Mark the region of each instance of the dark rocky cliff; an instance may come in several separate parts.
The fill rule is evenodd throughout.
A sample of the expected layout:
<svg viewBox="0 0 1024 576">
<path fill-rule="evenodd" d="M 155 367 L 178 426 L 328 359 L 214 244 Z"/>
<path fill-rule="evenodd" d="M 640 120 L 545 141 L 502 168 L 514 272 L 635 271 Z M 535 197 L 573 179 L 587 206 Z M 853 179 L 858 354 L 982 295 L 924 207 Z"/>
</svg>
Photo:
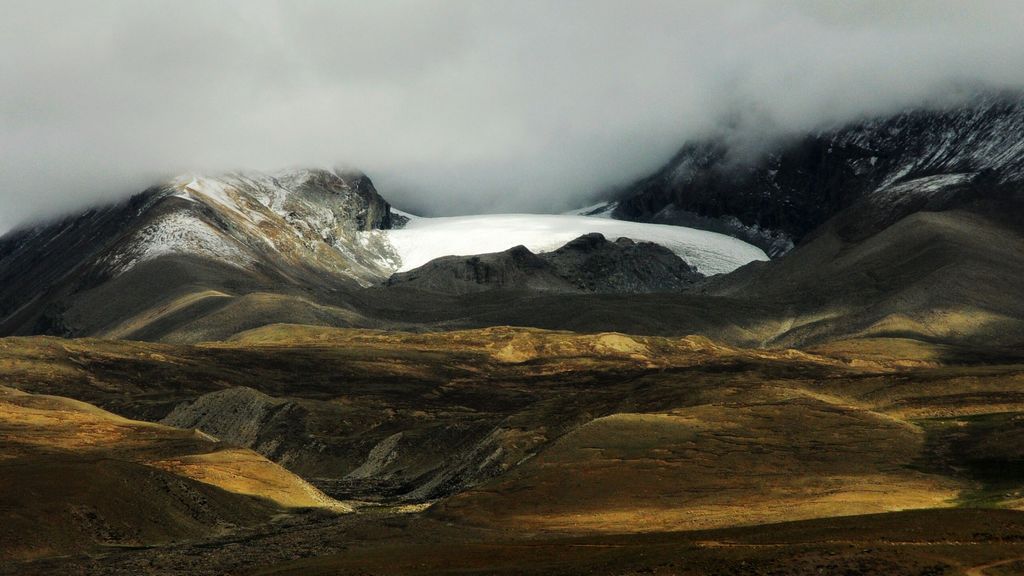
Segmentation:
<svg viewBox="0 0 1024 576">
<path fill-rule="evenodd" d="M 454 256 L 438 258 L 416 269 L 393 275 L 388 282 L 388 286 L 401 286 L 434 292 L 460 294 L 490 290 L 528 290 L 554 292 L 641 293 L 678 291 L 690 286 L 703 276 L 670 250 L 657 244 L 646 242 L 635 242 L 624 237 L 611 242 L 598 232 L 581 236 L 553 252 L 534 254 L 521 245 L 503 252 L 473 256 Z"/>
<path fill-rule="evenodd" d="M 994 184 L 1004 186 L 1024 183 L 1024 96 L 1002 94 L 981 96 L 956 107 L 914 110 L 779 141 L 751 157 L 733 150 L 721 139 L 686 144 L 664 168 L 624 189 L 613 216 L 620 219 L 685 225 L 727 233 L 758 245 L 772 257 L 784 254 L 832 216 L 865 197 L 874 196 L 875 203 L 898 200 L 899 186 L 928 177 L 934 186 L 990 190 Z"/>
</svg>

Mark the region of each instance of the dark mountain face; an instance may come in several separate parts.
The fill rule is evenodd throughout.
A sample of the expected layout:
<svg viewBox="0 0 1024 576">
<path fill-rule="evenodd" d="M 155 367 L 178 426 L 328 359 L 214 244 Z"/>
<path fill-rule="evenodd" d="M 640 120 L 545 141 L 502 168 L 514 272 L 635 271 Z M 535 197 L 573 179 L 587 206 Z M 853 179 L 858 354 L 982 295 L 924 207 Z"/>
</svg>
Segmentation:
<svg viewBox="0 0 1024 576">
<path fill-rule="evenodd" d="M 460 294 L 497 289 L 555 291 L 565 291 L 570 289 L 565 281 L 554 274 L 546 262 L 523 246 L 517 246 L 506 251 L 472 256 L 449 256 L 435 259 L 416 269 L 392 275 L 387 282 L 387 286 L 405 286 L 430 292 Z"/>
<path fill-rule="evenodd" d="M 600 234 L 594 233 L 581 236 L 555 251 L 540 256 L 549 263 L 557 275 L 568 280 L 576 289 L 587 292 L 610 293 L 641 293 L 675 291 L 685 289 L 704 276 L 670 250 L 658 244 L 649 242 L 635 242 L 627 238 L 619 238 L 612 243 Z"/>
<path fill-rule="evenodd" d="M 620 238 L 612 243 L 599 233 L 585 234 L 550 253 L 534 254 L 524 247 L 519 246 L 503 252 L 466 257 L 453 256 L 436 259 L 416 269 L 393 275 L 388 282 L 388 286 L 400 286 L 438 293 L 459 294 L 492 290 L 527 290 L 549 292 L 634 293 L 677 291 L 688 287 L 703 276 L 671 251 L 657 244 Z"/>
<path fill-rule="evenodd" d="M 949 208 L 986 193 L 1024 181 L 1024 97 L 999 95 L 979 98 L 956 108 L 911 111 L 884 118 L 874 119 L 779 142 L 753 158 L 743 157 L 720 139 L 687 144 L 663 169 L 623 191 L 613 216 L 620 219 L 677 224 L 723 232 L 756 244 L 773 257 L 786 253 L 832 216 L 864 199 L 878 205 L 906 198 L 908 189 L 925 187 L 928 194 L 960 189 L 943 207 Z"/>
</svg>

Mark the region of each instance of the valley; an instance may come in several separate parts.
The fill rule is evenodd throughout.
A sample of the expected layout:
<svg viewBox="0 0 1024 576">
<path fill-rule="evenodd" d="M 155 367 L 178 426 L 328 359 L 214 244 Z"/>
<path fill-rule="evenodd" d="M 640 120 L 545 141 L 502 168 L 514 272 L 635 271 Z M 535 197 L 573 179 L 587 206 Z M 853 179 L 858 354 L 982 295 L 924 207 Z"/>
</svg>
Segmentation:
<svg viewBox="0 0 1024 576">
<path fill-rule="evenodd" d="M 668 338 L 504 328 L 421 334 L 273 324 L 226 341 L 189 345 L 34 337 L 0 339 L 4 435 L 19 439 L 0 464 L 8 499 L 42 489 L 58 501 L 33 498 L 31 508 L 4 506 L 35 522 L 0 535 L 10 573 L 132 573 L 145 567 L 203 573 L 363 573 L 463 571 L 470 573 L 616 573 L 643 568 L 666 574 L 728 574 L 755 560 L 763 573 L 805 574 L 820 566 L 946 572 L 1014 557 L 1024 537 L 1020 442 L 1024 429 L 1024 362 L 1012 356 L 965 363 L 968 351 L 907 340 L 869 339 L 835 343 L 808 351 L 742 349 L 699 337 Z M 129 481 L 138 495 L 169 473 L 179 489 L 204 494 L 202 507 L 163 523 L 163 534 L 138 523 L 150 514 L 125 518 L 94 475 L 98 472 L 113 486 Z M 68 478 L 71 474 L 94 487 L 86 491 L 61 481 L 59 490 L 40 487 L 38 477 Z M 98 456 L 110 464 L 85 473 Z"/>
</svg>

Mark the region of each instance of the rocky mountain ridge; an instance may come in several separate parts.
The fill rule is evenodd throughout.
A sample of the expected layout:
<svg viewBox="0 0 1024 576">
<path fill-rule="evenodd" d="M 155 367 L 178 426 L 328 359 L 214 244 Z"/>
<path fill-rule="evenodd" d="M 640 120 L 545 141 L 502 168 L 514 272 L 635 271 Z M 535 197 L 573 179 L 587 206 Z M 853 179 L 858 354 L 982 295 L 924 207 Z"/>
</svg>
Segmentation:
<svg viewBox="0 0 1024 576">
<path fill-rule="evenodd" d="M 153 291 L 158 286 L 173 293 L 176 286 L 230 294 L 242 286 L 252 289 L 341 289 L 380 282 L 396 267 L 395 256 L 385 238 L 375 232 L 392 226 L 390 207 L 363 173 L 334 173 L 323 170 L 295 170 L 272 175 L 240 173 L 214 178 L 189 175 L 147 190 L 119 203 L 91 210 L 72 217 L 11 232 L 0 239 L 0 330 L 4 333 L 45 333 L 74 334 L 90 330 L 105 319 L 87 319 L 87 309 L 76 315 L 76 303 L 115 284 L 137 286 L 136 292 Z M 173 277 L 159 278 L 163 274 L 176 267 Z M 163 264 L 155 270 L 147 264 L 158 260 Z"/>
<path fill-rule="evenodd" d="M 785 254 L 830 218 L 863 199 L 881 207 L 916 196 L 931 196 L 958 191 L 956 203 L 994 188 L 1024 183 L 1024 96 L 1012 93 L 995 93 L 978 96 L 955 106 L 923 107 L 778 140 L 753 156 L 732 146 L 723 138 L 686 143 L 663 168 L 621 191 L 612 216 L 619 219 L 676 224 L 726 233 L 758 245 L 773 257 Z"/>
<path fill-rule="evenodd" d="M 436 259 L 414 270 L 395 274 L 387 282 L 388 286 L 403 286 L 422 290 L 454 294 L 492 290 L 527 290 L 549 292 L 636 293 L 679 291 L 686 288 L 704 276 L 668 249 L 652 242 L 635 242 L 625 237 L 610 241 L 598 232 L 581 236 L 554 251 L 535 254 L 522 245 L 503 252 L 466 257 L 450 256 Z"/>
</svg>

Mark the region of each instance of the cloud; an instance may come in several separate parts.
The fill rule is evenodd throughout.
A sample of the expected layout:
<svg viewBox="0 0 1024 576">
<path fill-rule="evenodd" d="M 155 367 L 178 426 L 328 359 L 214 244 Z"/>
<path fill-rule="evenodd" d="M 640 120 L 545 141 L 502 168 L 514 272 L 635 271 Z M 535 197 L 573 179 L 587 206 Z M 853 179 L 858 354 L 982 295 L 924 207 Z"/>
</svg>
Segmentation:
<svg viewBox="0 0 1024 576">
<path fill-rule="evenodd" d="M 435 214 L 565 209 L 657 167 L 686 139 L 702 136 L 739 117 L 741 129 L 768 136 L 900 108 L 977 83 L 1007 87 L 1024 86 L 1024 3 L 943 0 L 834 2 L 770 0 L 741 2 L 656 0 L 462 1 L 66 0 L 0 0 L 0 154 L 0 228 L 128 194 L 173 174 L 314 165 L 358 167 L 371 175 L 384 195 L 403 208 Z"/>
</svg>

